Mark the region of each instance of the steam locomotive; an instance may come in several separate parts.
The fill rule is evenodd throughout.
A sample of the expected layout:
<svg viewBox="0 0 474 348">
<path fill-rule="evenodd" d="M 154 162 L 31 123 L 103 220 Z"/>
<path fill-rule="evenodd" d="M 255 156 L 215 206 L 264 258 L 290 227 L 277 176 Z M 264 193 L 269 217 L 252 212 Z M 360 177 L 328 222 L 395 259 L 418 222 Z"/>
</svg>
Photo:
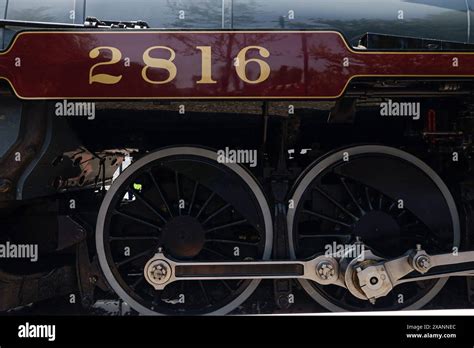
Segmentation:
<svg viewBox="0 0 474 348">
<path fill-rule="evenodd" d="M 30 304 L 58 298 L 90 309 L 106 299 L 128 305 L 132 313 L 173 315 L 337 311 L 384 311 L 443 307 L 440 292 L 460 300 L 455 306 L 469 308 L 474 302 L 473 262 L 474 174 L 474 99 L 474 30 L 471 26 L 473 0 L 271 0 L 43 0 L 0 0 L 0 131 L 0 311 L 7 313 Z"/>
</svg>

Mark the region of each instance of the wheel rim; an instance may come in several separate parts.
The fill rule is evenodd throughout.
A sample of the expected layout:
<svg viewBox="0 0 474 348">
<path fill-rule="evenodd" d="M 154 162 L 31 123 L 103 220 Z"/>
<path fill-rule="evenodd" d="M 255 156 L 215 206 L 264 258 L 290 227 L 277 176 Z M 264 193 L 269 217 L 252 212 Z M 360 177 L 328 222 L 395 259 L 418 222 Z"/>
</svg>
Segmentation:
<svg viewBox="0 0 474 348">
<path fill-rule="evenodd" d="M 160 150 L 146 156 L 135 162 L 120 175 L 108 191 L 100 208 L 96 232 L 96 242 L 100 264 L 106 278 L 113 290 L 135 310 L 144 315 L 169 314 L 210 314 L 221 315 L 231 311 L 247 299 L 259 284 L 260 280 L 244 281 L 182 281 L 171 284 L 162 291 L 156 291 L 142 279 L 143 266 L 160 246 L 173 258 L 187 260 L 220 260 L 267 259 L 271 256 L 272 227 L 270 211 L 263 193 L 256 181 L 243 167 L 235 164 L 217 164 L 217 153 L 206 149 L 191 147 L 174 147 Z M 131 249 L 128 258 L 120 254 L 125 245 Z M 239 247 L 239 254 L 235 254 L 235 247 Z"/>
<path fill-rule="evenodd" d="M 369 145 L 354 147 L 335 152 L 323 159 L 312 164 L 300 177 L 293 191 L 292 198 L 295 209 L 289 209 L 287 220 L 289 235 L 290 254 L 292 258 L 298 258 L 307 257 L 309 250 L 320 247 L 321 243 L 337 241 L 341 244 L 354 242 L 355 233 L 371 227 L 375 224 L 380 224 L 384 230 L 391 230 L 392 238 L 396 237 L 392 218 L 386 213 L 391 196 L 383 196 L 383 192 L 377 192 L 382 194 L 382 209 L 379 209 L 379 203 L 376 197 L 377 190 L 372 187 L 368 188 L 369 201 L 365 197 L 365 202 L 356 203 L 353 198 L 344 186 L 367 197 L 367 193 L 362 188 L 356 189 L 357 180 L 345 178 L 340 183 L 341 191 L 345 193 L 345 199 L 341 200 L 339 196 L 333 197 L 335 187 L 327 175 L 332 175 L 331 170 L 341 165 L 342 156 L 346 153 L 350 155 L 351 161 L 367 157 L 381 156 L 406 162 L 424 176 L 423 180 L 429 180 L 438 190 L 445 200 L 446 208 L 450 216 L 450 224 L 452 232 L 450 242 L 452 246 L 459 246 L 460 238 L 459 219 L 455 203 L 448 189 L 439 176 L 421 160 L 403 151 L 385 146 Z M 333 286 L 322 287 L 311 281 L 301 280 L 301 284 L 307 293 L 322 306 L 331 311 L 341 311 L 411 309 L 417 309 L 422 307 L 432 299 L 442 288 L 448 279 L 444 278 L 440 280 L 420 282 L 404 286 L 396 287 L 389 297 L 377 301 L 374 307 L 366 301 L 357 300 L 350 297 L 346 290 Z M 346 234 L 351 235 L 342 240 L 333 236 L 323 237 L 314 237 L 304 236 L 304 229 L 308 230 L 310 224 L 303 225 L 302 210 L 307 210 L 309 189 L 316 192 L 311 194 L 314 198 L 312 202 L 326 201 L 326 205 L 332 205 L 341 215 L 332 218 L 334 222 L 327 219 L 332 217 L 317 212 L 318 216 L 312 216 L 314 220 L 325 221 L 326 226 L 331 224 L 340 226 L 337 234 Z M 401 231 L 405 244 L 400 241 L 401 249 L 407 245 L 413 249 L 416 238 L 405 231 Z M 398 222 L 403 230 L 411 219 L 416 221 L 417 215 L 404 208 L 405 221 Z M 320 239 L 304 252 L 301 247 L 301 239 L 306 240 L 303 245 L 308 246 L 310 238 Z M 362 210 L 369 210 L 372 203 L 373 217 L 361 219 Z M 434 245 L 428 247 L 428 251 L 437 252 L 443 247 Z M 424 225 L 425 220 L 419 225 L 415 225 L 417 230 Z M 398 303 L 400 293 L 403 297 L 403 303 Z M 326 181 L 326 185 L 320 185 L 323 177 Z M 351 201 L 352 205 L 344 205 L 344 201 Z M 393 248 L 390 257 L 398 252 Z M 350 214 L 355 215 L 357 222 Z M 310 211 L 303 214 L 311 215 Z M 427 245 L 424 239 L 422 245 Z M 422 286 L 422 290 L 415 288 Z M 315 253 L 323 250 L 314 250 Z M 363 240 L 371 247 L 369 242 Z M 332 191 L 327 187 L 333 187 Z M 446 249 L 442 252 L 450 252 Z M 353 192 L 353 196 L 358 195 Z M 345 213 L 346 217 L 342 218 Z"/>
</svg>

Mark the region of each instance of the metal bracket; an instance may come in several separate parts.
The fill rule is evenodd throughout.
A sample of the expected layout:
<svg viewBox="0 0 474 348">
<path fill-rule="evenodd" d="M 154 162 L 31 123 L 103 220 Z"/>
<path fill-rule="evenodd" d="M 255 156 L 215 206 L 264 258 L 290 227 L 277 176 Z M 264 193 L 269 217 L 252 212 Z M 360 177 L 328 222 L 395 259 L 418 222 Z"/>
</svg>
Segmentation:
<svg viewBox="0 0 474 348">
<path fill-rule="evenodd" d="M 108 288 L 100 273 L 98 262 L 95 258 L 92 262 L 90 258 L 86 239 L 80 243 L 76 246 L 76 270 L 78 283 L 78 287 L 81 298 L 81 302 L 84 307 L 88 308 L 93 305 L 94 293 L 96 286 L 104 290 L 108 290 Z"/>
</svg>

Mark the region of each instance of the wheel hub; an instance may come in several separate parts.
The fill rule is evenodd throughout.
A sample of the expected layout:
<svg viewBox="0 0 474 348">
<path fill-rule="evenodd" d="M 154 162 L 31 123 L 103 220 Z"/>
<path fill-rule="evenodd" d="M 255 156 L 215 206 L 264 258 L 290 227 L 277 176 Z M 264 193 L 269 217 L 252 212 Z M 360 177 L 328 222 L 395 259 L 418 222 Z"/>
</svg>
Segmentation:
<svg viewBox="0 0 474 348">
<path fill-rule="evenodd" d="M 205 232 L 201 224 L 194 217 L 188 216 L 178 216 L 169 221 L 163 228 L 163 242 L 165 250 L 170 253 L 173 257 L 180 258 L 191 258 L 197 256 L 201 251 L 205 242 Z"/>
<path fill-rule="evenodd" d="M 386 252 L 389 256 L 393 253 L 396 255 L 399 249 L 400 237 L 400 226 L 392 216 L 382 211 L 371 211 L 361 217 L 354 227 L 354 235 L 361 237 L 364 242 L 365 243 L 376 250 Z"/>
<path fill-rule="evenodd" d="M 166 262 L 161 260 L 153 260 L 155 261 L 148 262 L 145 267 L 144 270 L 145 279 L 151 284 L 155 284 L 160 285 L 167 283 L 171 277 L 172 273 L 170 265 Z"/>
</svg>

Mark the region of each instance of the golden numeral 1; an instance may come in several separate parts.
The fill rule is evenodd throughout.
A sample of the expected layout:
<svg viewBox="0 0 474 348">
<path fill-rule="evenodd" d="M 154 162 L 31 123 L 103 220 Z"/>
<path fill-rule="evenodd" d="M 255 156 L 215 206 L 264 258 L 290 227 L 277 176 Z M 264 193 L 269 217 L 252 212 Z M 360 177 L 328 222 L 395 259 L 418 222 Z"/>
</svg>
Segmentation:
<svg viewBox="0 0 474 348">
<path fill-rule="evenodd" d="M 201 72 L 202 70 L 201 79 L 195 83 L 200 84 L 214 84 L 218 82 L 212 79 L 212 53 L 211 46 L 197 46 L 196 48 L 200 50 L 202 55 L 201 65 L 202 63 Z"/>
</svg>

